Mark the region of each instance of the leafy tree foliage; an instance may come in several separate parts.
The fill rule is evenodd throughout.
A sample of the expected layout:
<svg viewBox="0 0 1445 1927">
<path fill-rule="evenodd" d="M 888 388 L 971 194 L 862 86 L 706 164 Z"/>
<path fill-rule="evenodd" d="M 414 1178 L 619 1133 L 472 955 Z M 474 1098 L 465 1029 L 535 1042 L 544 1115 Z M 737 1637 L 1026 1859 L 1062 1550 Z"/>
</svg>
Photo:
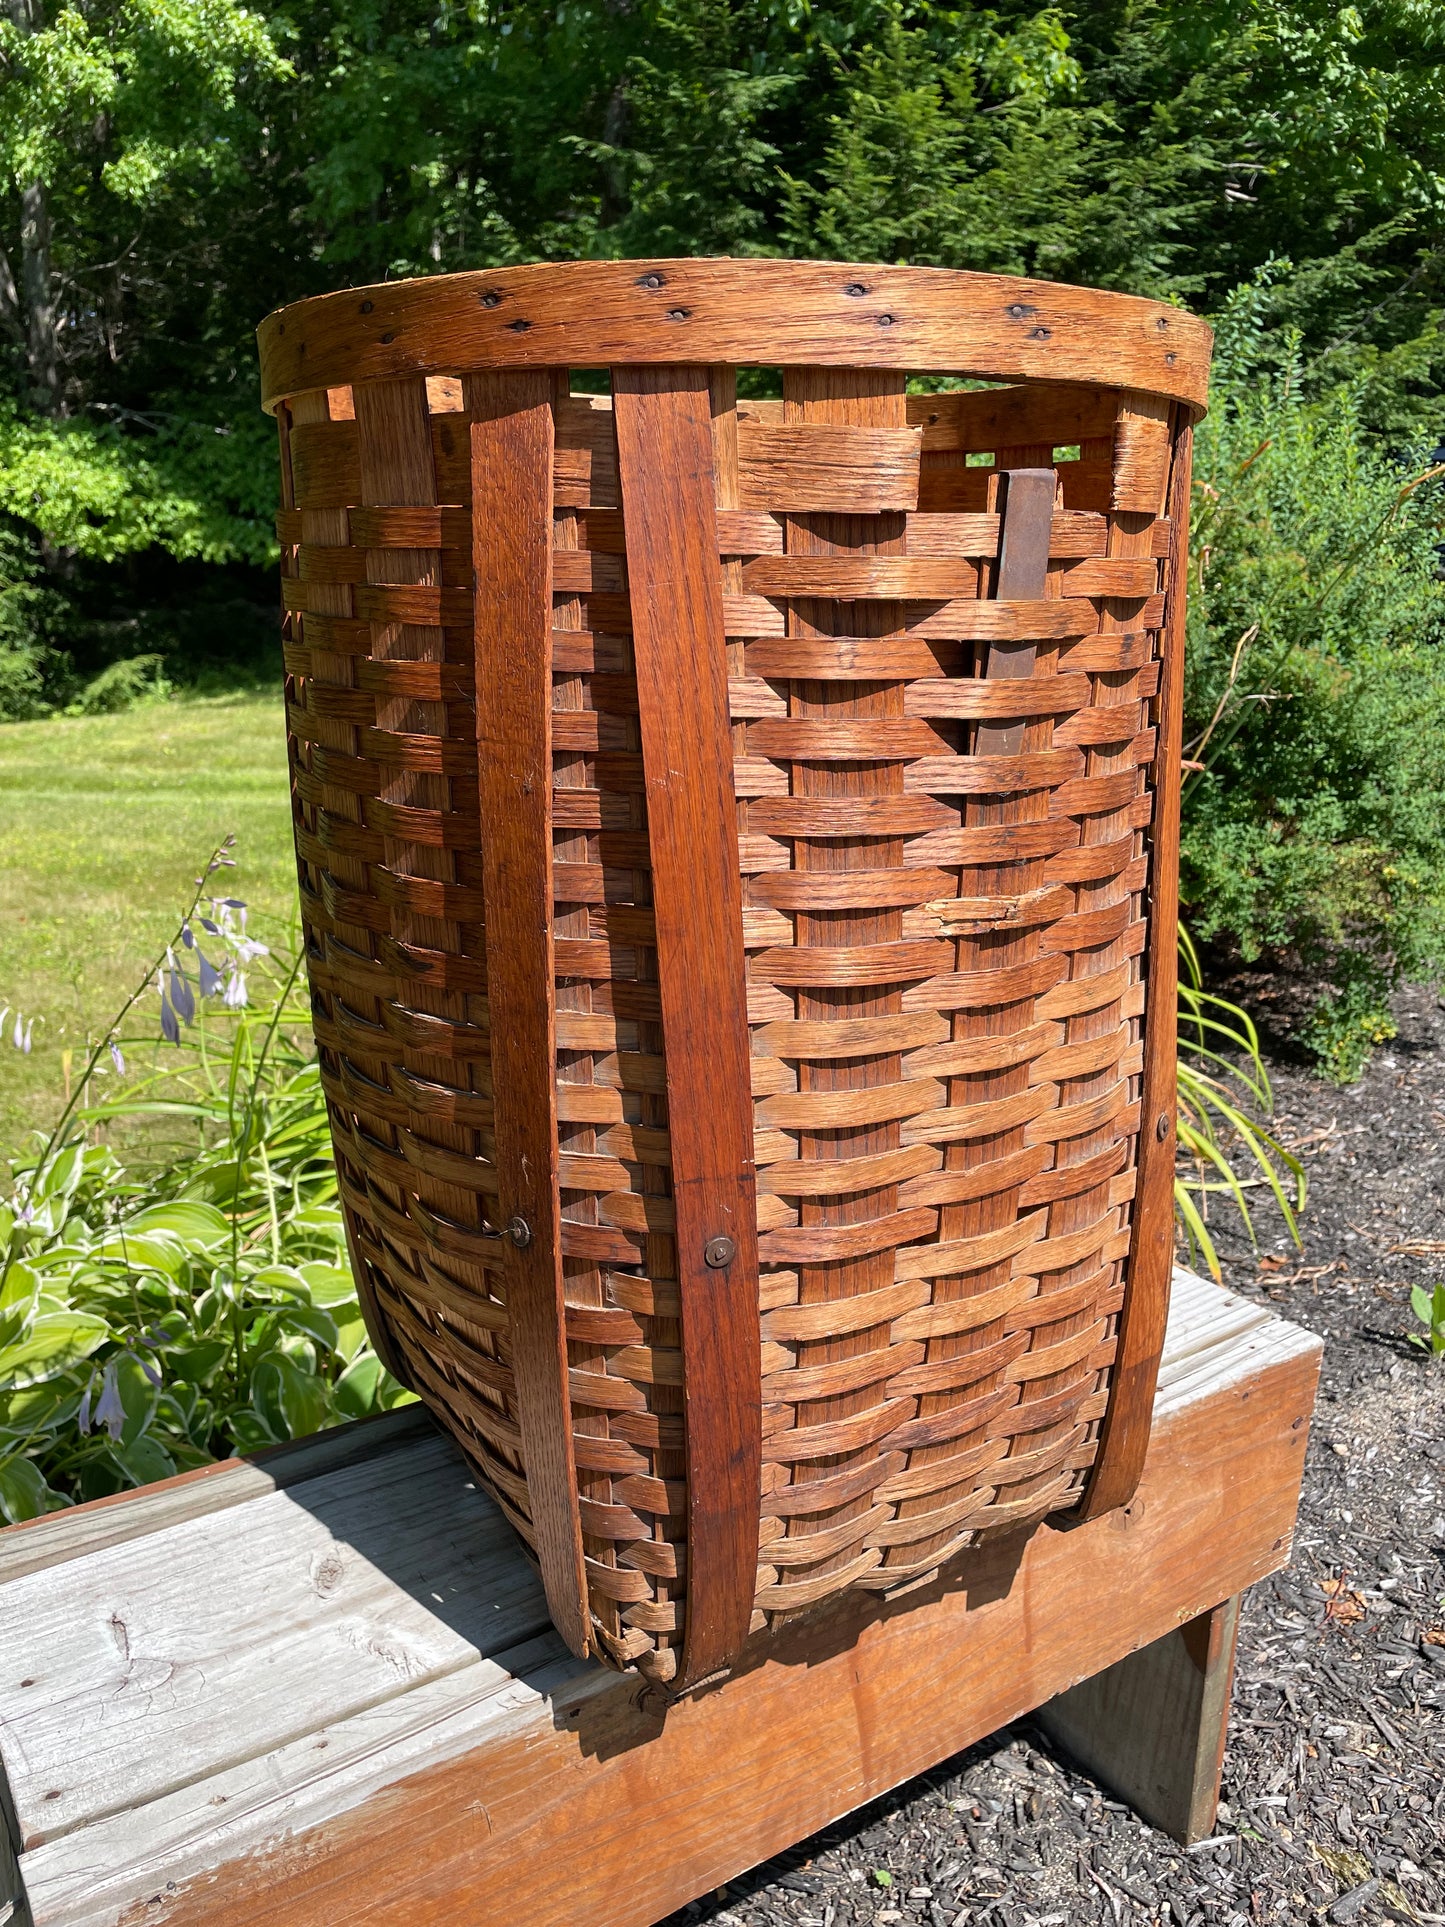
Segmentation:
<svg viewBox="0 0 1445 1927">
<path fill-rule="evenodd" d="M 1346 1068 L 1373 1033 L 1391 974 L 1435 967 L 1442 882 L 1427 803 L 1440 701 L 1430 487 L 1390 505 L 1445 427 L 1445 14 L 1435 0 L 994 0 L 250 0 L 5 0 L 0 9 L 0 715 L 110 697 L 112 658 L 159 655 L 172 676 L 201 577 L 214 607 L 267 602 L 274 451 L 256 405 L 252 328 L 269 308 L 326 287 L 529 259 L 714 252 L 894 259 L 1041 275 L 1176 297 L 1227 319 L 1224 373 L 1204 449 L 1207 565 L 1196 617 L 1195 735 L 1225 702 L 1192 790 L 1188 882 L 1203 923 L 1247 949 L 1286 943 L 1334 960 L 1339 996 L 1321 1019 L 1320 1044 Z"/>
</svg>

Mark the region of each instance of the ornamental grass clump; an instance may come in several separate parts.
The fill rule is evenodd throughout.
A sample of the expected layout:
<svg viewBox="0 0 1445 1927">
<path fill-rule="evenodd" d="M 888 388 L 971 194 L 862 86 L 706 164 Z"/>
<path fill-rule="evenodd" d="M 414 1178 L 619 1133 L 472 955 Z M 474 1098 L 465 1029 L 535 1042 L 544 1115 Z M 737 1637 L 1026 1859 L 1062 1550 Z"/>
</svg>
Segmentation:
<svg viewBox="0 0 1445 1927">
<path fill-rule="evenodd" d="M 1273 1095 L 1255 1024 L 1242 1008 L 1204 989 L 1198 954 L 1187 931 L 1180 929 L 1180 957 L 1177 1116 L 1178 1157 L 1174 1189 L 1177 1224 L 1191 1259 L 1202 1259 L 1217 1280 L 1222 1271 L 1209 1228 L 1211 1198 L 1224 1197 L 1238 1212 L 1252 1243 L 1257 1243 L 1246 1191 L 1257 1186 L 1271 1195 L 1296 1246 L 1300 1244 L 1297 1217 L 1307 1198 L 1303 1163 L 1259 1121 L 1273 1111 Z M 1241 1154 L 1254 1165 L 1254 1174 L 1242 1178 L 1234 1166 Z"/>
<path fill-rule="evenodd" d="M 409 1396 L 385 1372 L 367 1339 L 348 1259 L 299 958 L 249 932 L 243 901 L 209 896 L 216 872 L 231 864 L 228 839 L 197 882 L 196 896 L 92 1051 L 54 1130 L 14 1163 L 12 1196 L 0 1208 L 0 1513 L 10 1523 L 387 1408 Z M 131 1169 L 103 1138 L 122 1119 L 184 1134 L 159 1167 Z M 126 1026 L 152 995 L 158 999 L 160 1033 Z"/>
</svg>

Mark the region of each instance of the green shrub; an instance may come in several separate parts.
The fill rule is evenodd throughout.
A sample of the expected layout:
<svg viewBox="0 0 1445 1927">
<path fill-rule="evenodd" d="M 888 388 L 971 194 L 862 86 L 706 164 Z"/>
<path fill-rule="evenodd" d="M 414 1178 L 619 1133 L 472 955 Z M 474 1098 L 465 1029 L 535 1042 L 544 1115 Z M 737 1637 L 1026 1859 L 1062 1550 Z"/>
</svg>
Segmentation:
<svg viewBox="0 0 1445 1927">
<path fill-rule="evenodd" d="M 58 696 L 68 693 L 68 664 L 62 652 L 51 646 L 50 635 L 64 599 L 44 582 L 40 558 L 33 535 L 24 525 L 0 511 L 0 720 L 21 720 L 46 713 Z"/>
<path fill-rule="evenodd" d="M 164 659 L 158 654 L 144 654 L 115 662 L 89 680 L 66 708 L 67 715 L 80 716 L 110 714 L 126 710 L 147 699 L 160 699 L 172 693 L 172 686 L 164 675 Z"/>
<path fill-rule="evenodd" d="M 1422 454 L 1398 463 L 1360 431 L 1358 383 L 1306 399 L 1296 337 L 1270 335 L 1260 325 L 1261 290 L 1244 289 L 1231 301 L 1222 324 L 1212 410 L 1200 433 L 1195 478 L 1185 755 L 1204 766 L 1186 778 L 1182 891 L 1197 936 L 1232 940 L 1246 961 L 1266 950 L 1289 950 L 1330 980 L 1306 1036 L 1329 1074 L 1349 1078 L 1388 1031 L 1387 996 L 1399 980 L 1429 978 L 1445 965 L 1445 685 L 1445 596 L 1436 555 L 1442 499 L 1436 472 Z"/>
</svg>

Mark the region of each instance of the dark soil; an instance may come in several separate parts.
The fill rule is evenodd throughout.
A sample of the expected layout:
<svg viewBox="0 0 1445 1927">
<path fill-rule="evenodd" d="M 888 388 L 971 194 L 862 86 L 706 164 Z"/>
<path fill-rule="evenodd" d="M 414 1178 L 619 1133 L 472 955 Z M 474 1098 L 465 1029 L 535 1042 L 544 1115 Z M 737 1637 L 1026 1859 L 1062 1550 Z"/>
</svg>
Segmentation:
<svg viewBox="0 0 1445 1927">
<path fill-rule="evenodd" d="M 1258 1205 L 1259 1252 L 1217 1210 L 1211 1215 L 1227 1283 L 1325 1338 L 1324 1370 L 1292 1563 L 1246 1598 L 1218 1827 L 1213 1838 L 1186 1852 L 1142 1823 L 1025 1721 L 998 1733 L 672 1918 L 667 1927 L 849 1927 L 860 1921 L 946 1927 L 1073 1927 L 1073 1923 L 1251 1926 L 1265 1922 L 1445 1921 L 1445 1376 L 1410 1346 L 1409 1286 L 1445 1277 L 1445 1014 L 1429 992 L 1409 991 L 1397 1001 L 1399 1032 L 1352 1089 L 1333 1088 L 1292 1062 L 1274 1065 L 1277 1130 L 1306 1161 L 1310 1187 L 1299 1252 L 1266 1201 Z"/>
</svg>

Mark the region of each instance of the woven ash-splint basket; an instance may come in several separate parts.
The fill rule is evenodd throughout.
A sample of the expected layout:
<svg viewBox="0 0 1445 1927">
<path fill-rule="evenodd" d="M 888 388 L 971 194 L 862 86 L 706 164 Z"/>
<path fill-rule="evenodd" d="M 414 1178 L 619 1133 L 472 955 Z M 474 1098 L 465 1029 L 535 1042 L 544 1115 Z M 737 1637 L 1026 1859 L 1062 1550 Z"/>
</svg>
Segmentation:
<svg viewBox="0 0 1445 1927">
<path fill-rule="evenodd" d="M 751 1630 L 852 1589 L 888 1594 L 929 1579 L 980 1535 L 1120 1505 L 1135 1487 L 1147 1434 L 1171 1254 L 1178 767 L 1189 430 L 1203 403 L 1210 333 L 1183 311 L 1120 295 L 947 271 L 766 261 L 663 261 L 526 267 L 348 291 L 288 308 L 260 329 L 266 403 L 281 423 L 286 679 L 296 838 L 317 1037 L 357 1280 L 382 1356 L 437 1412 L 539 1561 L 555 1623 L 571 1645 L 682 1686 L 732 1662 Z"/>
</svg>

